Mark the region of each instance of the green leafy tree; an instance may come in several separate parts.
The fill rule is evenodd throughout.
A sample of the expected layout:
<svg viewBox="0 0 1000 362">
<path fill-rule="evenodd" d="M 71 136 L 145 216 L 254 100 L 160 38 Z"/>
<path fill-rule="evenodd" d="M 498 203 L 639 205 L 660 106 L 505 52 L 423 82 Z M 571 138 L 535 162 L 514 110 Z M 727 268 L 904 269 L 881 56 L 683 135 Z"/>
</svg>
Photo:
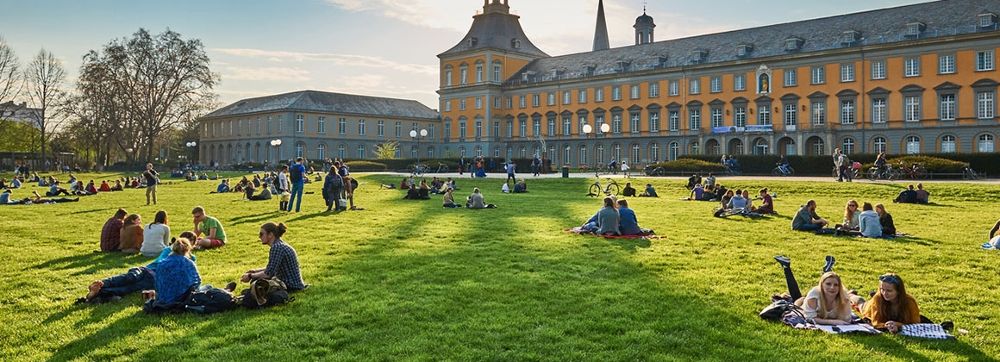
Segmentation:
<svg viewBox="0 0 1000 362">
<path fill-rule="evenodd" d="M 389 160 L 396 159 L 396 154 L 399 148 L 399 145 L 397 141 L 388 141 L 375 147 L 373 151 L 375 153 L 376 159 L 383 160 Z"/>
</svg>

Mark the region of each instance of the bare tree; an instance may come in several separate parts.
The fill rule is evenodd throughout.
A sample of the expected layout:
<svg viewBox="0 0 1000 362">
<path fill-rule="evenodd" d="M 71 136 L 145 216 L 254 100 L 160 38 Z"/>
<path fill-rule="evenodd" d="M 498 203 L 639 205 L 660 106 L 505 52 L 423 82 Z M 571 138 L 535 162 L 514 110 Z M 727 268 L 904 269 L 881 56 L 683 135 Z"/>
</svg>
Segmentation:
<svg viewBox="0 0 1000 362">
<path fill-rule="evenodd" d="M 13 50 L 1 36 L 0 38 L 0 103 L 5 103 L 14 99 L 20 92 L 24 80 L 20 74 L 20 68 L 19 61 Z M 0 117 L 5 116 L 0 113 Z"/>
<path fill-rule="evenodd" d="M 36 125 L 40 131 L 41 154 L 43 162 L 47 160 L 46 153 L 46 144 L 53 134 L 59 127 L 62 122 L 60 109 L 66 94 L 62 88 L 65 81 L 65 74 L 62 64 L 52 53 L 42 49 L 28 66 L 25 73 L 25 81 L 28 96 L 34 108 L 39 109 L 34 116 Z"/>
</svg>

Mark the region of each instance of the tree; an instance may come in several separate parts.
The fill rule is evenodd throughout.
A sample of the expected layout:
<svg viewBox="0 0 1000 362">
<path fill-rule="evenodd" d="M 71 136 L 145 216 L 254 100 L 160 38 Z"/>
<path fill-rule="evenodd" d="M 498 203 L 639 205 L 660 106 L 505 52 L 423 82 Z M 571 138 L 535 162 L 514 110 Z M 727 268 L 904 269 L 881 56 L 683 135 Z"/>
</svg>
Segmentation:
<svg viewBox="0 0 1000 362">
<path fill-rule="evenodd" d="M 3 152 L 34 152 L 39 133 L 33 125 L 18 121 L 12 120 L 0 119 L 0 149 Z"/>
<path fill-rule="evenodd" d="M 52 135 L 59 127 L 63 120 L 60 111 L 65 94 L 62 88 L 65 81 L 65 73 L 61 63 L 52 53 L 42 49 L 29 65 L 25 74 L 25 80 L 28 96 L 34 108 L 39 109 L 34 120 L 40 132 L 40 143 L 42 160 L 47 160 L 46 151 L 46 143 Z"/>
<path fill-rule="evenodd" d="M 119 150 L 127 152 L 131 161 L 139 154 L 147 160 L 152 159 L 155 146 L 165 142 L 161 138 L 170 130 L 201 114 L 214 99 L 212 88 L 220 81 L 218 76 L 209 70 L 209 59 L 200 40 L 184 40 L 178 33 L 168 30 L 154 37 L 146 29 L 139 29 L 131 38 L 117 39 L 105 45 L 102 51 L 92 51 L 85 56 L 80 78 L 87 80 L 86 88 L 90 90 L 88 101 L 100 104 L 106 117 L 113 118 L 119 133 L 115 138 Z"/>
<path fill-rule="evenodd" d="M 0 103 L 5 103 L 14 99 L 20 92 L 22 84 L 23 85 L 18 58 L 11 48 L 1 36 L 0 38 Z M 1 119 L 4 115 L 0 114 Z"/>
<path fill-rule="evenodd" d="M 399 148 L 399 145 L 397 141 L 392 140 L 381 144 L 377 145 L 373 151 L 375 153 L 376 159 L 383 160 L 387 160 L 396 159 L 396 154 Z"/>
</svg>

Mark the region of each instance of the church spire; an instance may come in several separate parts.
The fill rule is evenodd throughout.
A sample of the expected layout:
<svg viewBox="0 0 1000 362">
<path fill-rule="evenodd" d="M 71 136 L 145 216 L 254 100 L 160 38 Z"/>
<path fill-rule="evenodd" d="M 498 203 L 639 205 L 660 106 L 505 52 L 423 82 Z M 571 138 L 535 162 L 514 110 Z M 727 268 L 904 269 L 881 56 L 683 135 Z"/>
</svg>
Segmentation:
<svg viewBox="0 0 1000 362">
<path fill-rule="evenodd" d="M 594 51 L 610 49 L 609 39 L 603 4 L 603 0 L 599 0 L 597 19 L 593 48 Z"/>
</svg>

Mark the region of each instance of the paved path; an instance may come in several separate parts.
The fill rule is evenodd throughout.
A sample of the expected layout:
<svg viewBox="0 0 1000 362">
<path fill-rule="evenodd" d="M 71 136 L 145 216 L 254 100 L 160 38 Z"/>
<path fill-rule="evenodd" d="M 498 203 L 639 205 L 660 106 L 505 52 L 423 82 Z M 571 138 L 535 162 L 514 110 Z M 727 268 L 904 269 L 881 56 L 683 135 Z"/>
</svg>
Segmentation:
<svg viewBox="0 0 1000 362">
<path fill-rule="evenodd" d="M 717 176 L 718 180 L 729 181 L 754 181 L 766 179 L 794 182 L 836 182 L 836 178 L 828 177 L 786 177 L 764 176 Z M 866 179 L 857 179 L 853 182 L 862 183 L 896 183 L 905 184 L 921 182 L 926 183 L 967 183 L 1000 185 L 1000 179 L 994 179 L 967 181 L 963 180 L 922 180 L 870 181 Z M 467 173 L 460 175 L 456 173 L 427 173 L 424 177 L 436 177 L 445 178 L 450 177 L 458 179 L 468 179 L 472 177 Z M 542 174 L 536 177 L 528 173 L 519 173 L 516 177 L 531 179 L 561 178 L 561 173 Z M 660 179 L 686 182 L 687 177 L 675 176 L 654 177 L 636 176 L 630 177 L 636 179 Z M 568 174 L 570 178 L 595 178 L 593 173 L 586 173 L 576 172 Z M 486 178 L 495 179 L 506 179 L 506 173 L 489 173 Z M 373 174 L 393 175 L 399 177 L 407 177 L 409 173 L 384 172 L 372 173 Z M 624 179 L 623 174 L 611 175 L 601 174 L 601 178 L 609 178 Z"/>
</svg>

